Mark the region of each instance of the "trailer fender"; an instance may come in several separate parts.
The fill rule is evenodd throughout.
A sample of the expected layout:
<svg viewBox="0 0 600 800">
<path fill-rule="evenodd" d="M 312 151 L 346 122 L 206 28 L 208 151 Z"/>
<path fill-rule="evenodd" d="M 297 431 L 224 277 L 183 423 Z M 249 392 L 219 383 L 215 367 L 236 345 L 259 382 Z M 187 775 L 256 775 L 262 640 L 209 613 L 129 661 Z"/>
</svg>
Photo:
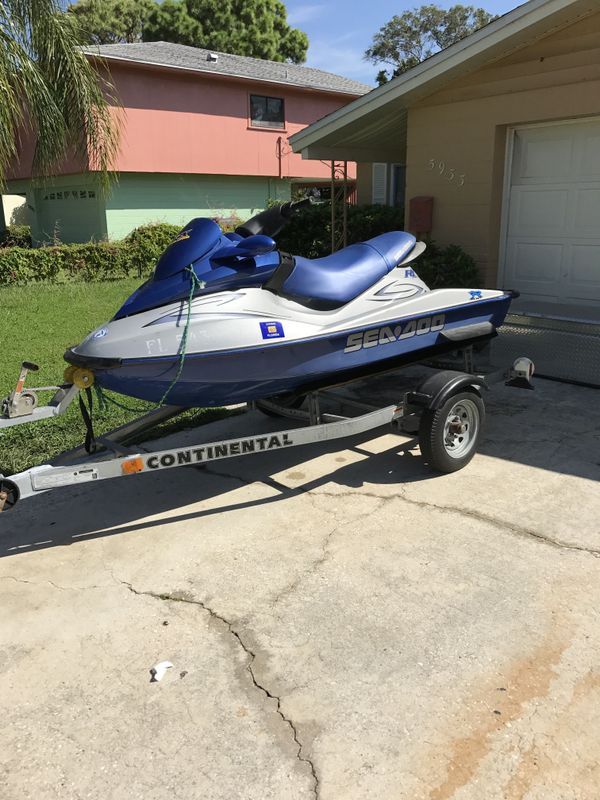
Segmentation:
<svg viewBox="0 0 600 800">
<path fill-rule="evenodd" d="M 409 406 L 416 406 L 423 409 L 436 410 L 442 407 L 449 397 L 466 388 L 472 388 L 481 397 L 480 388 L 489 389 L 484 377 L 451 370 L 444 370 L 435 373 L 426 378 L 415 390 L 406 394 L 406 401 Z"/>
</svg>

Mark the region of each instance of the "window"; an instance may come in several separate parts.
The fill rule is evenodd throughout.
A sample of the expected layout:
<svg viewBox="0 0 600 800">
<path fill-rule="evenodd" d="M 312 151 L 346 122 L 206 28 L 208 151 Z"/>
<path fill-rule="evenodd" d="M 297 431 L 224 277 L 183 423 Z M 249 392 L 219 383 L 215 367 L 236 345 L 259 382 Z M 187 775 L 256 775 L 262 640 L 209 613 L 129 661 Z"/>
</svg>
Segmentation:
<svg viewBox="0 0 600 800">
<path fill-rule="evenodd" d="M 373 163 L 372 168 L 372 200 L 373 204 L 387 205 L 388 200 L 387 193 L 387 177 L 388 167 L 387 163 Z"/>
<path fill-rule="evenodd" d="M 250 123 L 252 127 L 276 128 L 285 129 L 284 99 L 258 95 L 250 95 Z"/>
<path fill-rule="evenodd" d="M 405 201 L 406 175 L 406 166 L 399 164 L 393 164 L 392 167 L 392 193 L 391 204 L 396 207 L 404 207 Z"/>
</svg>

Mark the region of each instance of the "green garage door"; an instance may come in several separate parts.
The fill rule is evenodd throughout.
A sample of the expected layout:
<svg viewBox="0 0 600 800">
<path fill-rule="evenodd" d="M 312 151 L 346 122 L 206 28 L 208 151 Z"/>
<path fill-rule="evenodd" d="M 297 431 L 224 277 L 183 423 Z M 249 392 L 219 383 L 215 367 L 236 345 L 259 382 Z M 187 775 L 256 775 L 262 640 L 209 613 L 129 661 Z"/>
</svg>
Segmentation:
<svg viewBox="0 0 600 800">
<path fill-rule="evenodd" d="M 41 189 L 36 191 L 37 237 L 42 242 L 57 240 L 65 243 L 106 239 L 106 223 L 103 203 L 96 190 L 82 184 L 55 188 Z"/>
</svg>

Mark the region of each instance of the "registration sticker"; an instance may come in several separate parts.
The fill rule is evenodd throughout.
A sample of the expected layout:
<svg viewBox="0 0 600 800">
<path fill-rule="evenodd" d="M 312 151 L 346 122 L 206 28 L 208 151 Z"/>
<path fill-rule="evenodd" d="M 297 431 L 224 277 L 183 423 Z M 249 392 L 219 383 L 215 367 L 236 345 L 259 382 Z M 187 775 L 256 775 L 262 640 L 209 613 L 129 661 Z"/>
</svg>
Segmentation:
<svg viewBox="0 0 600 800">
<path fill-rule="evenodd" d="M 263 339 L 284 338 L 285 336 L 282 323 L 277 321 L 272 321 L 268 322 L 261 322 L 260 326 Z"/>
</svg>

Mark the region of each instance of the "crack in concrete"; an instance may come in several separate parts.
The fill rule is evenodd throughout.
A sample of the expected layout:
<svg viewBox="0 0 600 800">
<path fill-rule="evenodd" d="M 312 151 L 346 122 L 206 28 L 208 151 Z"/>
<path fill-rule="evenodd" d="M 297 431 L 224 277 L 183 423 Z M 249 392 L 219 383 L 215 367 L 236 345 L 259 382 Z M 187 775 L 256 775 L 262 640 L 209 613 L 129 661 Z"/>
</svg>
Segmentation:
<svg viewBox="0 0 600 800">
<path fill-rule="evenodd" d="M 399 486 L 399 494 L 385 497 L 374 492 L 349 491 L 345 495 L 362 496 L 379 499 L 384 501 L 383 505 L 398 500 L 416 507 L 451 513 L 487 523 L 507 533 L 516 535 L 523 538 L 528 538 L 557 549 L 586 553 L 596 558 L 600 558 L 600 548 L 588 547 L 568 542 L 564 540 L 552 537 L 524 526 L 519 526 L 515 524 L 484 513 L 451 505 L 442 505 L 420 500 L 415 500 L 406 496 L 404 488 Z M 316 495 L 339 497 L 337 493 L 320 491 Z"/>
<path fill-rule="evenodd" d="M 330 555 L 329 545 L 334 535 L 337 534 L 343 525 L 339 525 L 331 529 L 321 544 L 321 555 L 314 560 L 286 586 L 281 589 L 271 600 L 271 605 L 275 606 L 294 592 L 308 575 L 312 574 L 329 559 Z"/>
<path fill-rule="evenodd" d="M 375 492 L 362 491 L 345 491 L 341 493 L 346 496 L 367 497 L 381 501 L 383 506 L 393 500 L 398 499 L 413 506 L 448 512 L 474 519 L 490 524 L 506 533 L 535 540 L 539 543 L 558 549 L 576 552 L 586 553 L 596 558 L 600 558 L 600 548 L 588 547 L 571 543 L 562 539 L 555 538 L 529 528 L 515 524 L 481 512 L 450 505 L 441 505 L 424 501 L 415 500 L 406 496 L 404 487 L 399 487 L 399 495 L 385 497 Z M 321 490 L 306 489 L 301 487 L 289 487 L 281 485 L 292 495 L 322 496 L 340 498 L 340 493 L 329 492 Z M 250 481 L 230 473 L 224 473 L 212 472 L 210 473 L 223 477 L 234 479 L 243 484 L 248 485 Z M 276 488 L 280 488 L 268 478 L 255 481 Z"/>
<path fill-rule="evenodd" d="M 530 539 L 554 548 L 576 552 L 583 552 L 600 559 L 600 548 L 587 547 L 549 536 L 529 528 L 512 523 L 484 513 L 449 505 L 440 505 L 423 501 L 414 500 L 406 496 L 404 487 L 400 486 L 398 495 L 385 497 L 375 492 L 361 491 L 346 491 L 341 494 L 348 496 L 367 497 L 382 501 L 382 505 L 397 499 L 413 506 L 448 512 L 485 522 L 507 533 Z M 281 486 L 291 494 L 296 495 L 322 496 L 340 498 L 340 493 L 294 487 Z M 206 470 L 221 477 L 234 479 L 243 484 L 248 485 L 249 481 L 237 475 Z M 256 480 L 275 489 L 280 487 L 269 478 Z"/>
<path fill-rule="evenodd" d="M 46 579 L 42 581 L 32 581 L 8 575 L 6 576 L 0 576 L 0 580 L 11 580 L 18 583 L 28 584 L 40 587 L 45 584 L 61 591 L 84 591 L 92 589 L 104 589 L 108 587 L 104 586 L 95 585 L 81 586 L 62 586 L 57 584 L 50 580 Z"/>
<path fill-rule="evenodd" d="M 321 544 L 321 554 L 314 560 L 286 586 L 277 593 L 271 600 L 271 605 L 276 606 L 281 600 L 290 595 L 298 588 L 306 577 L 315 573 L 324 563 L 328 561 L 331 555 L 330 545 L 332 540 L 345 526 L 356 522 L 364 517 L 372 514 L 385 504 L 385 498 L 379 498 L 379 503 L 372 509 L 362 514 L 357 515 L 350 519 L 340 522 L 337 514 L 333 512 L 326 512 L 333 516 L 335 526 L 325 536 Z M 307 491 L 305 492 L 315 506 L 314 500 L 319 497 L 319 493 Z"/>
<path fill-rule="evenodd" d="M 120 584 L 126 586 L 134 595 L 151 597 L 158 600 L 169 602 L 180 602 L 198 606 L 208 613 L 210 617 L 224 625 L 249 659 L 246 668 L 251 678 L 252 684 L 270 700 L 274 700 L 276 704 L 276 712 L 281 719 L 289 728 L 292 734 L 293 740 L 297 748 L 296 756 L 299 761 L 307 765 L 310 770 L 313 783 L 312 789 L 315 800 L 319 799 L 320 782 L 313 761 L 304 755 L 304 747 L 299 738 L 297 729 L 292 719 L 285 714 L 282 708 L 281 698 L 273 693 L 263 684 L 259 681 L 253 668 L 253 664 L 256 658 L 256 654 L 244 640 L 240 632 L 234 627 L 234 623 L 230 621 L 200 600 L 187 598 L 177 594 L 159 593 L 138 590 L 130 582 L 119 580 Z"/>
<path fill-rule="evenodd" d="M 449 512 L 489 524 L 505 532 L 521 537 L 531 539 L 557 549 L 586 553 L 596 558 L 600 557 L 600 548 L 588 547 L 571 543 L 561 539 L 546 535 L 540 532 L 524 526 L 520 526 L 505 520 L 501 520 L 496 517 L 478 511 L 450 505 L 440 505 L 424 501 L 420 501 L 409 498 L 404 494 L 404 489 L 400 489 L 400 497 L 402 501 L 414 506 Z"/>
</svg>

